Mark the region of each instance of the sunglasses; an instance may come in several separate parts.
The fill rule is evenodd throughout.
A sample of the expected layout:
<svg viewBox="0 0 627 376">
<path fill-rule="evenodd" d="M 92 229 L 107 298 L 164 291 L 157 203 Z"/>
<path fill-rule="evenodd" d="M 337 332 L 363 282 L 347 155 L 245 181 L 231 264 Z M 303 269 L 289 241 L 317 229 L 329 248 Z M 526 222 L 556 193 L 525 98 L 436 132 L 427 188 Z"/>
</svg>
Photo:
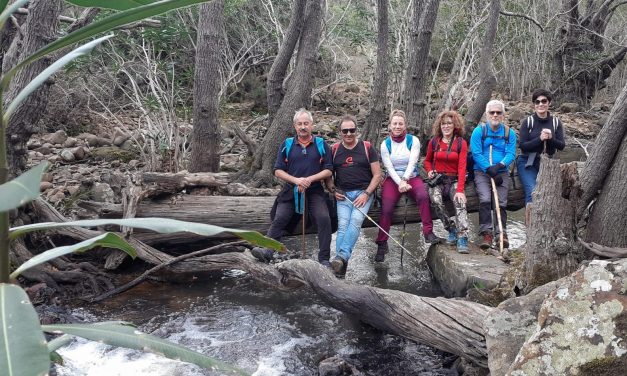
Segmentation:
<svg viewBox="0 0 627 376">
<path fill-rule="evenodd" d="M 354 134 L 356 132 L 356 128 L 344 128 L 346 129 L 341 129 L 341 133 L 345 135 L 349 133 Z"/>
<path fill-rule="evenodd" d="M 539 99 L 534 101 L 535 105 L 543 104 L 547 104 L 549 102 L 548 99 Z"/>
<path fill-rule="evenodd" d="M 493 116 L 497 116 L 502 114 L 502 112 L 500 111 L 488 111 L 488 114 Z"/>
</svg>

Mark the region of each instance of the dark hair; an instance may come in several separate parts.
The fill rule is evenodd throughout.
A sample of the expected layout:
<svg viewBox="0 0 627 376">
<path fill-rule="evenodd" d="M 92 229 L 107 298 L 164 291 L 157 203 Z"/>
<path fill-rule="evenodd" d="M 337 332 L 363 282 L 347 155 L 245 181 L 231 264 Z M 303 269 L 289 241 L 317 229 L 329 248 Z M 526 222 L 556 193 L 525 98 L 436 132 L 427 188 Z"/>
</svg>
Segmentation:
<svg viewBox="0 0 627 376">
<path fill-rule="evenodd" d="M 453 136 L 463 137 L 465 133 L 464 122 L 463 118 L 457 111 L 451 110 L 447 110 L 449 111 L 444 111 L 439 114 L 433 124 L 432 129 L 432 133 L 434 137 L 443 137 L 441 126 L 444 121 L 446 117 L 451 117 L 454 125 Z"/>
<path fill-rule="evenodd" d="M 542 89 L 536 89 L 532 94 L 532 102 L 536 102 L 534 101 L 540 96 L 545 96 L 548 100 L 550 102 L 552 101 L 552 97 L 550 92 L 548 90 Z"/>
<path fill-rule="evenodd" d="M 350 121 L 357 127 L 357 121 L 355 117 L 347 114 L 348 115 L 344 115 L 339 121 L 337 126 L 340 131 L 342 123 Z"/>
</svg>

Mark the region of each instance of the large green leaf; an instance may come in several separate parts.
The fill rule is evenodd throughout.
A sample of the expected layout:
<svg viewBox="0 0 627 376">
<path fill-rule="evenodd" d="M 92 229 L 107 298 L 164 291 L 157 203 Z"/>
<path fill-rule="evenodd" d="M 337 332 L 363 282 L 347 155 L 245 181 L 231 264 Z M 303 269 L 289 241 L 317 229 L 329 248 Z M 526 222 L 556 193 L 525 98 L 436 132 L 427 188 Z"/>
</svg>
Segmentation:
<svg viewBox="0 0 627 376">
<path fill-rule="evenodd" d="M 6 6 L 9 1 L 2 0 L 0 3 L 0 30 L 3 30 L 4 26 L 6 22 L 11 16 L 14 12 L 30 0 L 18 0 L 12 4 L 7 9 Z"/>
<path fill-rule="evenodd" d="M 246 375 L 246 372 L 228 365 L 222 362 L 155 336 L 143 333 L 130 324 L 117 322 L 101 322 L 103 323 L 83 324 L 70 324 L 48 325 L 41 326 L 45 332 L 60 333 L 65 333 L 104 343 L 109 345 L 134 349 L 156 353 L 172 359 L 179 360 L 195 364 L 201 367 L 216 370 L 233 374 Z"/>
<path fill-rule="evenodd" d="M 6 4 L 7 5 L 9 0 L 0 0 L 0 12 L 4 11 L 4 9 L 6 8 Z"/>
<path fill-rule="evenodd" d="M 36 311 L 31 304 L 27 295 L 20 287 L 9 284 L 0 284 L 0 373 L 5 376 L 40 375 L 48 374 L 50 364 L 48 349 Z"/>
<path fill-rule="evenodd" d="M 5 123 L 8 123 L 10 117 L 20 104 L 22 102 L 33 92 L 49 79 L 50 76 L 73 60 L 79 57 L 90 53 L 95 47 L 113 36 L 112 34 L 96 39 L 77 48 L 62 57 L 44 70 L 27 84 L 18 94 L 7 107 L 3 116 L 4 116 Z"/>
<path fill-rule="evenodd" d="M 0 185 L 0 212 L 5 212 L 12 209 L 17 208 L 39 197 L 41 177 L 48 166 L 47 162 L 44 162 L 26 172 L 15 179 Z"/>
<path fill-rule="evenodd" d="M 50 53 L 103 32 L 111 30 L 114 28 L 160 14 L 171 10 L 196 4 L 208 1 L 206 0 L 165 0 L 145 5 L 119 12 L 83 27 L 45 46 L 30 56 L 26 58 L 6 73 L 0 82 L 0 90 L 5 91 L 11 79 L 20 68 Z"/>
<path fill-rule="evenodd" d="M 161 218 L 131 218 L 127 219 L 109 219 L 85 220 L 66 222 L 49 222 L 26 225 L 17 227 L 10 229 L 9 238 L 13 239 L 26 233 L 39 230 L 44 230 L 62 227 L 92 227 L 108 225 L 116 225 L 130 227 L 147 229 L 161 233 L 165 233 L 188 232 L 205 236 L 214 236 L 223 232 L 227 232 L 246 240 L 253 244 L 274 249 L 281 251 L 286 248 L 280 242 L 266 237 L 255 231 L 251 231 L 221 227 L 212 225 Z"/>
<path fill-rule="evenodd" d="M 159 0 L 64 0 L 67 2 L 76 5 L 84 7 L 109 8 L 107 9 L 122 10 L 131 9 L 140 6 L 156 2 Z"/>
<path fill-rule="evenodd" d="M 10 275 L 11 278 L 15 278 L 20 275 L 23 271 L 35 266 L 64 255 L 75 252 L 82 252 L 97 247 L 115 248 L 123 251 L 135 259 L 136 255 L 136 250 L 122 238 L 114 233 L 106 233 L 95 237 L 72 245 L 59 247 L 48 250 L 31 258 L 25 262 Z"/>
</svg>

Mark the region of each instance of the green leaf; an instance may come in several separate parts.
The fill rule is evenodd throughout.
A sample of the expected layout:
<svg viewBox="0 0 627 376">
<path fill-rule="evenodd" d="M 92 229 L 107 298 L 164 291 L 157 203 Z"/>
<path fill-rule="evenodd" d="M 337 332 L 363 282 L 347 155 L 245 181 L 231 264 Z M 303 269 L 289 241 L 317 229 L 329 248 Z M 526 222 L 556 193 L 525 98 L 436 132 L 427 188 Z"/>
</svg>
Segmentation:
<svg viewBox="0 0 627 376">
<path fill-rule="evenodd" d="M 120 26 L 160 14 L 171 10 L 196 4 L 205 2 L 208 0 L 165 0 L 145 5 L 119 12 L 83 27 L 45 46 L 18 64 L 7 72 L 2 78 L 0 82 L 0 87 L 2 91 L 6 90 L 11 79 L 16 73 L 20 69 L 24 66 L 33 62 L 50 53 L 103 32 L 108 31 Z"/>
<path fill-rule="evenodd" d="M 21 274 L 25 270 L 53 259 L 74 252 L 82 252 L 97 247 L 115 248 L 123 251 L 135 259 L 136 255 L 136 251 L 122 238 L 116 234 L 112 233 L 106 233 L 95 237 L 72 245 L 59 247 L 48 250 L 31 258 L 25 262 L 10 275 L 11 278 L 15 278 Z"/>
<path fill-rule="evenodd" d="M 6 22 L 14 12 L 30 0 L 18 0 L 12 4 L 7 9 L 6 6 L 9 1 L 1 0 L 0 3 L 0 17 L 0 30 L 3 30 L 4 26 Z"/>
<path fill-rule="evenodd" d="M 5 212 L 23 205 L 35 199 L 39 196 L 41 178 L 48 166 L 47 162 L 44 162 L 26 172 L 15 179 L 0 185 L 0 212 Z"/>
<path fill-rule="evenodd" d="M 47 332 L 58 333 L 65 333 L 104 343 L 109 345 L 147 351 L 162 355 L 168 358 L 192 363 L 204 368 L 216 370 L 233 374 L 246 375 L 246 372 L 204 355 L 155 336 L 138 331 L 135 327 L 127 323 L 113 322 L 101 322 L 103 323 L 83 324 L 69 324 L 47 325 L 42 326 L 43 330 Z"/>
<path fill-rule="evenodd" d="M 109 219 L 87 220 L 64 222 L 49 222 L 26 225 L 17 227 L 10 229 L 9 238 L 13 239 L 26 233 L 34 231 L 73 226 L 82 227 L 92 227 L 108 225 L 116 225 L 130 227 L 147 229 L 161 233 L 165 233 L 188 232 L 205 236 L 214 236 L 223 232 L 227 232 L 239 237 L 255 245 L 270 248 L 281 251 L 285 250 L 283 244 L 273 239 L 264 236 L 258 232 L 252 231 L 228 228 L 199 223 L 181 221 L 172 219 L 160 218 L 130 218 L 128 219 Z"/>
<path fill-rule="evenodd" d="M 50 361 L 60 365 L 64 365 L 64 360 L 60 354 L 56 350 L 68 344 L 73 341 L 75 337 L 71 335 L 64 334 L 64 335 L 58 337 L 48 342 L 48 349 L 50 356 Z"/>
<path fill-rule="evenodd" d="M 8 123 L 10 117 L 17 108 L 27 97 L 44 83 L 57 71 L 72 61 L 79 57 L 89 53 L 98 45 L 114 36 L 115 35 L 111 34 L 92 41 L 81 46 L 68 53 L 48 67 L 28 83 L 19 93 L 8 106 L 5 111 L 4 116 L 5 123 Z"/>
<path fill-rule="evenodd" d="M 108 9 L 121 10 L 131 9 L 140 6 L 156 2 L 158 0 L 64 0 L 67 2 L 78 6 L 85 7 L 108 8 Z"/>
<path fill-rule="evenodd" d="M 9 284 L 0 284 L 0 368 L 2 375 L 9 376 L 34 375 L 43 375 L 48 373 L 50 361 L 48 349 L 37 314 L 24 290 L 17 286 Z"/>
</svg>

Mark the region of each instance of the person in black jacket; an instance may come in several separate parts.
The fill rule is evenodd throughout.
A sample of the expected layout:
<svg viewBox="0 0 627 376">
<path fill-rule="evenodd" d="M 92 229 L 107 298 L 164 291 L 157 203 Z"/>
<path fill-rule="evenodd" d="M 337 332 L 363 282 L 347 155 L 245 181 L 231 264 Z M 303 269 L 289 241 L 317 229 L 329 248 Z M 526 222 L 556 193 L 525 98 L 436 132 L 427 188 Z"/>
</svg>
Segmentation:
<svg viewBox="0 0 627 376">
<path fill-rule="evenodd" d="M 526 215 L 526 223 L 529 224 L 530 207 L 529 204 L 532 200 L 532 193 L 535 187 L 540 165 L 540 155 L 545 152 L 548 157 L 552 158 L 557 150 L 563 150 L 565 146 L 562 123 L 558 118 L 550 114 L 549 109 L 552 98 L 550 92 L 544 89 L 537 89 L 532 94 L 532 101 L 534 105 L 534 114 L 522 120 L 520 128 L 520 145 L 521 153 L 518 157 L 517 166 L 519 174 L 525 193 L 525 200 L 527 204 Z"/>
</svg>

